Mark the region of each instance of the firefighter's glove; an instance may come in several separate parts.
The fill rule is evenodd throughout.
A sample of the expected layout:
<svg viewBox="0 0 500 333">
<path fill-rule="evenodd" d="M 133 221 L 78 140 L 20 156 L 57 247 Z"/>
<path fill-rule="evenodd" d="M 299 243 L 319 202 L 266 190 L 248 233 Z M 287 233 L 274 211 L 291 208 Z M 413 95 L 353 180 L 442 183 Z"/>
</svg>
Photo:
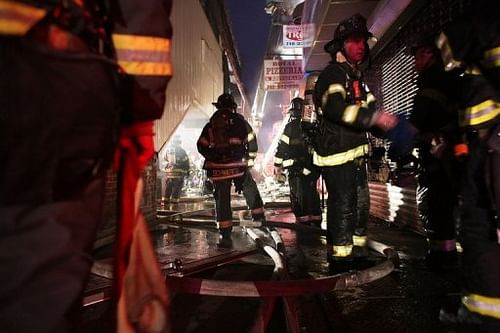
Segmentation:
<svg viewBox="0 0 500 333">
<path fill-rule="evenodd" d="M 416 128 L 411 125 L 404 117 L 400 116 L 395 126 L 388 130 L 386 135 L 388 140 L 391 142 L 388 154 L 391 159 L 397 158 L 408 154 L 413 150 L 414 144 L 415 136 L 417 132 Z"/>
<path fill-rule="evenodd" d="M 115 156 L 115 166 L 118 165 L 120 158 L 120 151 L 127 149 L 133 149 L 137 157 L 138 167 L 142 170 L 147 164 L 149 160 L 153 157 L 154 153 L 153 130 L 153 124 L 152 120 L 147 122 L 135 123 L 121 129 L 119 141 L 119 146 L 117 156 Z"/>
</svg>

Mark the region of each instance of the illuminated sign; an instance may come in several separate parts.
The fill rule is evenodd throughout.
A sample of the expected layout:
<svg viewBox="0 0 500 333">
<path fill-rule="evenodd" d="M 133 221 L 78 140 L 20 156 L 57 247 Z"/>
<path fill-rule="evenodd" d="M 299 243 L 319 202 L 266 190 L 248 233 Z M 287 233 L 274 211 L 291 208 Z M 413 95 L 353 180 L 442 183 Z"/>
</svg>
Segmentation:
<svg viewBox="0 0 500 333">
<path fill-rule="evenodd" d="M 287 60 L 278 59 L 274 60 L 264 60 L 264 90 L 277 90 L 298 89 L 300 84 L 303 79 L 302 59 Z"/>
<path fill-rule="evenodd" d="M 283 25 L 283 48 L 296 48 L 311 47 L 314 37 L 314 24 L 305 24 L 303 25 Z"/>
</svg>

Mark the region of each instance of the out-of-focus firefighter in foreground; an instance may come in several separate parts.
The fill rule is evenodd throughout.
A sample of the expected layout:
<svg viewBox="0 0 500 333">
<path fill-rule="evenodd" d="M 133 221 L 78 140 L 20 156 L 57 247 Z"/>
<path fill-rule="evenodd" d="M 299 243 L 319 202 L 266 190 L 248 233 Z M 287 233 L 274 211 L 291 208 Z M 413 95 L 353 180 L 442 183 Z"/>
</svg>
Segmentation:
<svg viewBox="0 0 500 333">
<path fill-rule="evenodd" d="M 66 1 L 46 0 L 0 0 L 0 102 L 2 109 L 0 128 L 0 262 L 3 272 L 0 276 L 0 332 L 67 332 L 77 330 L 82 293 L 92 264 L 92 246 L 101 217 L 106 174 L 118 141 L 116 153 L 121 208 L 115 272 L 116 296 L 118 300 L 117 332 L 131 332 L 136 330 L 168 332 L 166 315 L 168 296 L 139 206 L 142 185 L 140 173 L 154 152 L 152 136 L 153 120 L 162 116 L 166 88 L 171 72 L 170 53 L 171 27 L 169 18 L 172 1 L 130 0 L 105 1 L 93 0 Z"/>
<path fill-rule="evenodd" d="M 500 332 L 500 241 L 499 224 L 500 198 L 500 24 L 496 3 L 492 1 L 471 1 L 464 11 L 464 15 L 445 27 L 437 39 L 437 45 L 440 50 L 445 69 L 449 71 L 459 71 L 462 75 L 462 87 L 458 102 L 461 108 L 458 117 L 459 130 L 456 136 L 461 140 L 455 144 L 455 154 L 461 162 L 461 173 L 457 176 L 460 186 L 460 218 L 459 239 L 463 249 L 463 258 L 462 262 L 466 290 L 462 300 L 463 306 L 454 320 L 478 324 L 480 332 Z"/>
</svg>

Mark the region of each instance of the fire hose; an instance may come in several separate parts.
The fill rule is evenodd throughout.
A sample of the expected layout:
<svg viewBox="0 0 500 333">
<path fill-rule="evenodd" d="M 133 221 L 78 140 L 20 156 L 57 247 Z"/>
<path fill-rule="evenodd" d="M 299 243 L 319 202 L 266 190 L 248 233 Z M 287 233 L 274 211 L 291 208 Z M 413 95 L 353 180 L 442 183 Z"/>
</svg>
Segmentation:
<svg viewBox="0 0 500 333">
<path fill-rule="evenodd" d="M 382 278 L 390 274 L 399 263 L 399 260 L 397 252 L 381 243 L 373 241 L 369 241 L 368 246 L 385 255 L 386 259 L 375 266 L 359 271 L 348 272 L 336 275 L 313 279 L 274 281 L 228 281 L 214 280 L 186 277 L 181 278 L 172 276 L 167 276 L 167 280 L 172 287 L 179 293 L 219 296 L 242 297 L 294 296 L 316 293 L 325 293 L 337 290 L 341 290 L 353 288 Z"/>
</svg>

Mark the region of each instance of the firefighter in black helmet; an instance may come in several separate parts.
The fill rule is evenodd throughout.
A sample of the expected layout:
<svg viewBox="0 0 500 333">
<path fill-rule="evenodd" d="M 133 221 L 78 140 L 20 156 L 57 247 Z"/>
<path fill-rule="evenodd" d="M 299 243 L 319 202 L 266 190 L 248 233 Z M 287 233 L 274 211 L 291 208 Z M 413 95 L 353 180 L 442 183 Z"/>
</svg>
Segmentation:
<svg viewBox="0 0 500 333">
<path fill-rule="evenodd" d="M 463 83 L 459 96 L 459 135 L 460 141 L 455 147 L 455 153 L 459 159 L 462 172 L 457 175 L 457 181 L 461 184 L 460 193 L 461 203 L 460 212 L 459 240 L 463 249 L 462 260 L 462 267 L 464 274 L 465 292 L 462 298 L 463 305 L 454 321 L 473 321 L 479 324 L 478 332 L 500 332 L 500 175 L 500 26 L 496 1 L 476 0 L 470 2 L 465 8 L 464 15 L 456 19 L 444 28 L 437 39 L 437 45 L 440 50 L 445 69 L 449 71 L 460 71 Z"/>
<path fill-rule="evenodd" d="M 412 146 L 409 126 L 407 122 L 392 115 L 375 109 L 375 99 L 363 79 L 362 66 L 368 60 L 369 52 L 367 41 L 372 35 L 367 28 L 365 18 L 358 14 L 340 22 L 335 31 L 333 40 L 325 44 L 325 51 L 331 54 L 332 61 L 320 74 L 316 83 L 314 97 L 319 116 L 319 127 L 312 141 L 314 146 L 313 159 L 314 164 L 322 168 L 322 173 L 328 192 L 327 210 L 328 248 L 328 258 L 335 263 L 336 267 L 345 267 L 356 253 L 363 254 L 367 241 L 366 232 L 369 213 L 369 194 L 368 190 L 366 158 L 368 151 L 367 131 L 374 127 L 381 129 L 397 144 L 399 150 L 407 150 Z"/>
<path fill-rule="evenodd" d="M 308 224 L 320 226 L 321 222 L 321 216 L 320 199 L 316 187 L 316 183 L 319 176 L 319 168 L 313 165 L 312 160 L 312 148 L 308 143 L 301 127 L 301 118 L 304 107 L 304 99 L 297 97 L 291 100 L 289 121 L 285 127 L 278 144 L 274 162 L 276 175 L 281 175 L 283 169 L 287 171 L 290 190 L 290 198 L 292 209 L 297 223 Z"/>
<path fill-rule="evenodd" d="M 218 108 L 203 129 L 197 143 L 198 150 L 205 158 L 204 168 L 214 185 L 214 192 L 216 207 L 216 216 L 221 238 L 220 246 L 230 246 L 232 228 L 231 187 L 233 183 L 237 192 L 242 192 L 249 207 L 254 221 L 265 222 L 263 203 L 256 184 L 250 172 L 257 154 L 258 147 L 255 133 L 244 117 L 236 112 L 236 104 L 232 95 L 225 93 L 218 97 L 217 102 L 212 104 Z"/>
<path fill-rule="evenodd" d="M 410 121 L 419 131 L 416 142 L 416 146 L 418 150 L 419 166 L 417 196 L 419 214 L 426 230 L 429 244 L 429 250 L 425 260 L 430 269 L 438 269 L 448 268 L 456 263 L 457 255 L 455 225 L 455 212 L 457 193 L 457 183 L 454 178 L 455 166 L 453 152 L 454 133 L 456 129 L 455 119 L 458 106 L 456 97 L 459 77 L 444 70 L 440 55 L 434 41 L 435 35 L 427 35 L 411 44 L 410 50 L 415 58 L 415 69 L 419 76 L 417 82 L 418 90 L 414 100 Z"/>
</svg>

